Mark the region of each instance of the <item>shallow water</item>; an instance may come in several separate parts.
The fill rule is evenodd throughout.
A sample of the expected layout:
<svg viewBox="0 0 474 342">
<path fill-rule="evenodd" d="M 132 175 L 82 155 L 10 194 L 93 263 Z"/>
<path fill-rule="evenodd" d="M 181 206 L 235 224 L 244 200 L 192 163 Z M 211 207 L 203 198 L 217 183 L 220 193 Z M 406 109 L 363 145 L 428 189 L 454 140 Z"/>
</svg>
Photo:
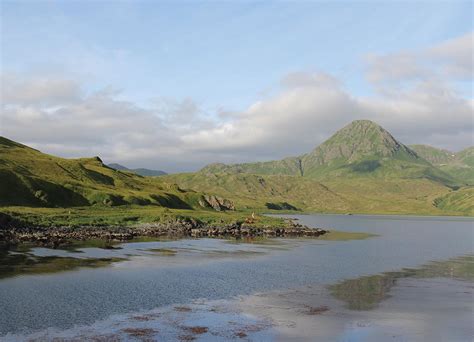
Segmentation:
<svg viewBox="0 0 474 342">
<path fill-rule="evenodd" d="M 472 219 L 377 216 L 299 215 L 300 222 L 312 226 L 349 231 L 374 233 L 378 236 L 363 240 L 335 241 L 303 239 L 270 240 L 253 243 L 237 243 L 214 239 L 138 242 L 116 245 L 114 249 L 80 246 L 71 250 L 53 250 L 41 248 L 19 251 L 4 251 L 0 254 L 2 265 L 0 272 L 0 334 L 12 340 L 24 339 L 30 333 L 47 338 L 64 334 L 70 337 L 97 330 L 120 322 L 129 324 L 135 312 L 156 312 L 168 319 L 190 321 L 165 328 L 163 320 L 152 320 L 150 336 L 179 336 L 186 332 L 185 326 L 205 324 L 209 332 L 196 334 L 195 338 L 222 340 L 232 338 L 212 330 L 211 322 L 219 322 L 222 329 L 230 322 L 235 322 L 232 330 L 254 340 L 308 340 L 313 332 L 308 328 L 324 321 L 327 326 L 335 326 L 322 339 L 338 335 L 341 340 L 376 340 L 396 326 L 402 340 L 412 340 L 409 325 L 394 318 L 410 314 L 428 329 L 436 324 L 435 330 L 458 341 L 473 335 L 465 315 L 472 314 L 472 260 L 463 261 L 463 267 L 452 266 L 460 261 L 454 261 L 423 278 L 402 268 L 419 268 L 427 275 L 426 264 L 473 254 L 473 223 Z M 266 298 L 267 307 L 282 296 L 289 296 L 293 310 L 304 310 L 304 304 L 312 297 L 317 314 L 300 316 L 310 325 L 305 327 L 298 319 L 287 326 L 279 323 L 279 310 L 258 309 L 256 298 Z M 439 324 L 443 316 L 423 320 L 418 317 L 435 317 L 433 304 L 409 306 L 408 302 L 432 303 L 419 294 L 421 283 L 431 288 L 433 298 L 448 298 L 442 305 L 449 303 L 459 324 L 445 327 Z M 188 312 L 172 310 L 179 303 L 186 305 L 202 305 Z M 134 338 L 133 331 L 118 324 L 123 339 Z M 305 287 L 302 304 L 291 292 Z M 397 307 L 397 312 L 386 314 L 383 321 L 375 319 L 374 313 L 388 312 Z M 212 303 L 219 303 L 227 309 L 216 316 Z M 349 328 L 359 317 L 363 323 L 361 329 Z M 448 333 L 453 329 L 461 332 L 459 336 Z M 451 291 L 460 292 L 459 297 L 450 296 Z M 330 307 L 319 314 L 317 307 Z M 424 335 L 415 329 L 412 337 Z M 117 334 L 117 329 L 109 329 L 111 334 Z M 158 330 L 172 335 L 159 335 Z M 406 325 L 405 333 L 398 325 Z M 83 331 L 74 325 L 85 326 Z"/>
</svg>

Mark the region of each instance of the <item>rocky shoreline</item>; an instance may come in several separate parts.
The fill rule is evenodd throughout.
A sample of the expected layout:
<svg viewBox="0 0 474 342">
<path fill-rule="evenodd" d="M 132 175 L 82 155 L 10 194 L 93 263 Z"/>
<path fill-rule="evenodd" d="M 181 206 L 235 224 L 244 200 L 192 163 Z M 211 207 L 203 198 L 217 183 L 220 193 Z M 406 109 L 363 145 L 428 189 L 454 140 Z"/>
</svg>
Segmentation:
<svg viewBox="0 0 474 342">
<path fill-rule="evenodd" d="M 12 245 L 30 243 L 54 248 L 63 245 L 67 245 L 74 241 L 81 241 L 97 239 L 113 242 L 121 242 L 140 237 L 198 238 L 236 238 L 234 239 L 261 237 L 277 238 L 286 237 L 317 237 L 328 233 L 326 229 L 308 227 L 291 221 L 287 221 L 287 227 L 282 228 L 262 227 L 257 227 L 244 223 L 236 223 L 224 225 L 212 225 L 204 224 L 193 219 L 179 219 L 173 222 L 161 223 L 149 223 L 136 225 L 132 227 L 108 226 L 89 226 L 71 227 L 67 226 L 49 227 L 34 227 L 17 223 L 13 221 L 1 220 L 0 225 L 0 243 Z"/>
</svg>

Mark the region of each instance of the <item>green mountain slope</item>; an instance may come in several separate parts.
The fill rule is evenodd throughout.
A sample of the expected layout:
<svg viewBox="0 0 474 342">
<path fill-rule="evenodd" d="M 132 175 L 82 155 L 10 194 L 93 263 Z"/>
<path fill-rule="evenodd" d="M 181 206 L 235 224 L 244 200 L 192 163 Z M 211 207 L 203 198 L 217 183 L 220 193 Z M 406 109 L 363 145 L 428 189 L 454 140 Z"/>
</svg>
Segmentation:
<svg viewBox="0 0 474 342">
<path fill-rule="evenodd" d="M 58 206 L 62 207 L 92 205 L 102 205 L 111 206 L 125 204 L 152 204 L 174 208 L 190 208 L 197 202 L 200 195 L 193 192 L 185 192 L 179 189 L 176 185 L 159 181 L 153 178 L 146 178 L 126 172 L 117 171 L 104 165 L 99 158 L 64 159 L 44 154 L 36 150 L 0 136 L 0 205 L 45 206 Z"/>
<path fill-rule="evenodd" d="M 107 165 L 107 166 L 116 170 L 123 171 L 125 171 L 137 174 L 141 176 L 152 176 L 150 177 L 166 175 L 167 173 L 163 171 L 159 170 L 155 170 L 143 168 L 130 169 L 120 164 L 114 163 L 110 164 Z"/>
<path fill-rule="evenodd" d="M 413 145 L 409 146 L 419 155 L 447 174 L 456 179 L 461 183 L 469 185 L 474 185 L 474 147 L 470 147 L 456 153 L 426 145 Z"/>
</svg>

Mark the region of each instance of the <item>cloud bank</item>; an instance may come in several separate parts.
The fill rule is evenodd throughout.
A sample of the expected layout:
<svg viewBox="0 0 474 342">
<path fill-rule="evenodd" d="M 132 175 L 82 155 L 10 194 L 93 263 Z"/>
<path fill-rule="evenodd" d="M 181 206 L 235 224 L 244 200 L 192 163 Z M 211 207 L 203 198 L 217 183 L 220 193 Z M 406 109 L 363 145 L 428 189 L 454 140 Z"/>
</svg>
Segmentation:
<svg viewBox="0 0 474 342">
<path fill-rule="evenodd" d="M 274 159 L 308 152 L 338 129 L 355 119 L 371 119 L 385 127 L 404 143 L 425 143 L 455 151 L 473 144 L 473 105 L 472 92 L 467 96 L 458 89 L 459 82 L 473 82 L 473 33 L 418 51 L 401 51 L 391 54 L 366 56 L 366 76 L 374 91 L 373 95 L 364 97 L 352 95 L 344 86 L 343 81 L 323 72 L 299 71 L 283 76 L 276 94 L 252 104 L 245 111 L 209 113 L 190 98 L 180 100 L 156 98 L 151 106 L 146 107 L 121 99 L 120 93 L 109 89 L 88 93 L 84 91 L 84 85 L 74 80 L 51 77 L 29 77 L 19 74 L 3 74 L 2 79 L 2 114 L 0 120 L 0 134 L 51 153 L 67 157 L 77 157 L 99 155 L 107 162 L 120 162 L 132 167 L 153 167 L 173 172 L 195 170 L 211 162 L 237 162 Z"/>
</svg>

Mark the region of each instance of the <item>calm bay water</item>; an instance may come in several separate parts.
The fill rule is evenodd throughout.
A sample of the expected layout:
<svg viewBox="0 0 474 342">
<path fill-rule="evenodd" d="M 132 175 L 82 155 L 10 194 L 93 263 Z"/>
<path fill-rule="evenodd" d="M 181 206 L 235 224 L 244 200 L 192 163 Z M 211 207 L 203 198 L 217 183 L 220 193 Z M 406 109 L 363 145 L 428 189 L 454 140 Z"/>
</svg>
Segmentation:
<svg viewBox="0 0 474 342">
<path fill-rule="evenodd" d="M 299 288 L 305 286 L 322 287 L 343 282 L 337 289 L 338 298 L 345 301 L 344 292 L 354 287 L 345 287 L 344 280 L 376 275 L 405 268 L 418 268 L 432 261 L 443 261 L 474 254 L 474 220 L 465 218 L 376 216 L 310 215 L 290 215 L 306 225 L 346 231 L 375 233 L 377 236 L 362 240 L 334 241 L 301 239 L 273 240 L 250 243 L 236 243 L 223 240 L 206 239 L 169 241 L 136 242 L 117 245 L 118 249 L 105 249 L 94 247 L 79 247 L 74 250 L 52 250 L 41 248 L 23 251 L 4 251 L 0 254 L 2 265 L 0 276 L 0 335 L 15 340 L 26 334 L 52 327 L 59 331 L 72 328 L 76 325 L 91 325 L 112 316 L 167 307 L 171 305 L 186 305 L 199 299 L 209 301 L 228 300 L 238 296 Z M 472 274 L 463 275 L 463 267 L 455 280 L 472 284 Z M 472 294 L 468 294 L 464 302 L 472 312 Z M 279 339 L 271 334 L 265 337 L 270 340 Z M 376 281 L 384 284 L 385 276 Z M 35 260 L 34 266 L 29 266 L 29 260 Z M 461 340 L 471 332 L 467 329 Z M 451 265 L 439 269 L 454 269 Z M 473 272 L 469 264 L 466 272 Z"/>
</svg>

